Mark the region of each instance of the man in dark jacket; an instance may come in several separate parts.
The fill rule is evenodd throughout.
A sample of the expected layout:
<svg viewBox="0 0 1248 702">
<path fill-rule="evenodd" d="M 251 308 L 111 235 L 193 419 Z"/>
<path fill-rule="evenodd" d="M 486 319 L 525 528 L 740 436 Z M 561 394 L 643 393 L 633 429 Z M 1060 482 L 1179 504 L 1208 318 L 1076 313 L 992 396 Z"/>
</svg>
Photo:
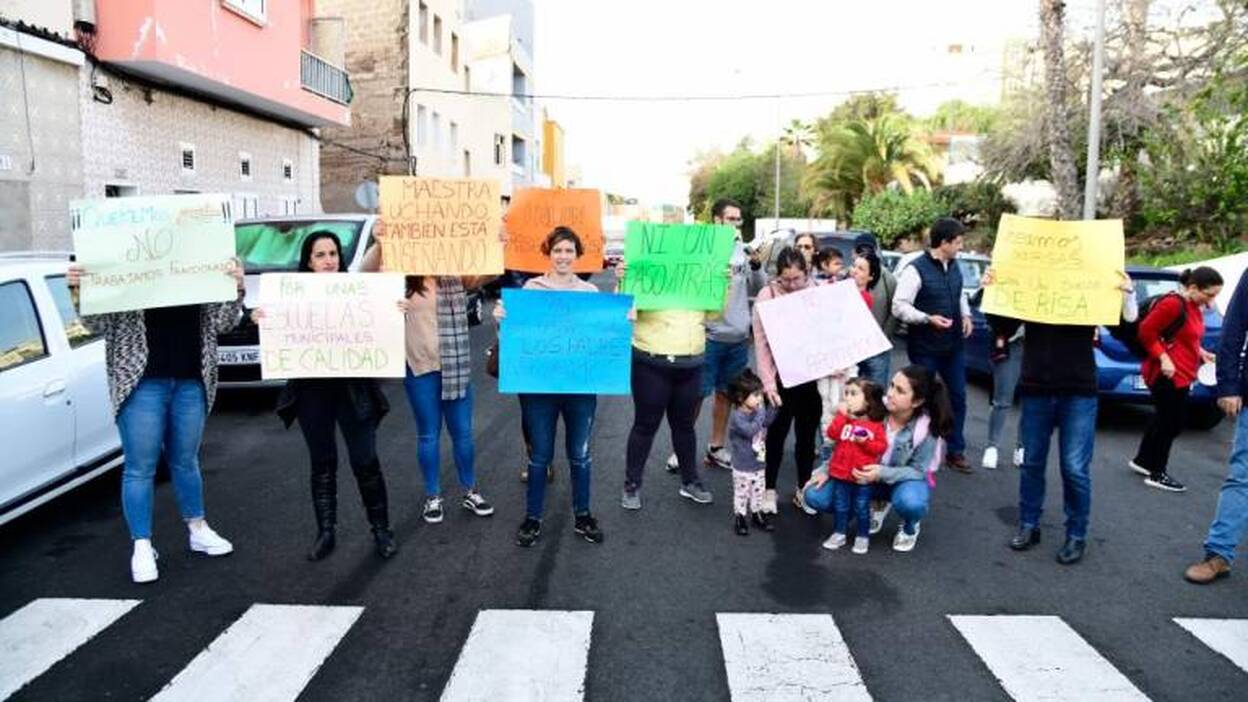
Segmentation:
<svg viewBox="0 0 1248 702">
<path fill-rule="evenodd" d="M 973 331 L 970 308 L 963 291 L 963 280 L 956 259 L 961 249 L 965 227 L 956 219 L 940 218 L 930 228 L 930 248 L 899 273 L 892 309 L 895 316 L 908 325 L 908 355 L 912 363 L 924 366 L 941 377 L 947 389 L 954 414 L 954 427 L 948 443 L 948 465 L 959 472 L 970 473 L 972 469 L 965 456 L 965 441 L 963 430 L 966 412 L 966 381 L 964 341 Z"/>
<path fill-rule="evenodd" d="M 1228 307 L 1217 351 L 1217 393 L 1219 406 L 1228 417 L 1238 418 L 1228 476 L 1221 489 L 1214 518 L 1204 544 L 1205 558 L 1186 569 L 1185 579 L 1196 584 L 1208 584 L 1229 574 L 1236 550 L 1248 525 L 1248 414 L 1241 413 L 1246 380 L 1243 354 L 1248 326 L 1248 275 L 1242 275 Z"/>
</svg>

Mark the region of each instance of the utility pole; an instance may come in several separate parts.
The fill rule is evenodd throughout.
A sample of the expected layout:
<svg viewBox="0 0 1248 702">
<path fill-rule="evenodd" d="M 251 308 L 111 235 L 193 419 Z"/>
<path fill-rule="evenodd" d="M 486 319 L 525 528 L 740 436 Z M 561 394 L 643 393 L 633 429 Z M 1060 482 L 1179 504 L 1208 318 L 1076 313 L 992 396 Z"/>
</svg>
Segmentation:
<svg viewBox="0 0 1248 702">
<path fill-rule="evenodd" d="M 1102 77 L 1103 71 L 1106 0 L 1097 0 L 1093 63 L 1090 92 L 1090 106 L 1085 183 L 1085 194 L 1083 212 L 1083 219 L 1090 220 L 1095 218 L 1098 191 L 1099 155 L 1102 103 Z"/>
</svg>

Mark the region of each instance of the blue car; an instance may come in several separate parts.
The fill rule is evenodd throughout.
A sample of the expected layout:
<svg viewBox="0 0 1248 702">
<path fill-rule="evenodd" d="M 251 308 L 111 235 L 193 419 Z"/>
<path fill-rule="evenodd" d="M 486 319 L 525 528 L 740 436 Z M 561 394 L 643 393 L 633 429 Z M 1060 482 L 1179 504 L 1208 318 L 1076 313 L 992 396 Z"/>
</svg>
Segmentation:
<svg viewBox="0 0 1248 702">
<path fill-rule="evenodd" d="M 1141 359 L 1131 354 L 1119 340 L 1113 337 L 1109 329 L 1102 326 L 1097 329 L 1098 336 L 1094 351 L 1098 377 L 1098 390 L 1101 401 L 1132 404 L 1151 404 L 1151 399 L 1140 373 Z M 1129 266 L 1127 272 L 1134 282 L 1137 300 L 1142 303 L 1149 298 L 1168 292 L 1177 291 L 1180 287 L 1178 274 L 1172 271 L 1142 266 Z M 968 371 L 975 374 L 991 376 L 991 364 L 989 358 L 990 335 L 983 313 L 973 306 L 974 331 L 968 342 L 966 360 Z M 1217 407 L 1213 389 L 1198 383 L 1193 385 L 1189 400 L 1189 422 L 1194 428 L 1211 429 L 1219 423 L 1223 415 Z M 1214 308 L 1205 311 L 1205 335 L 1201 343 L 1205 349 L 1216 351 L 1222 327 L 1222 315 Z"/>
</svg>

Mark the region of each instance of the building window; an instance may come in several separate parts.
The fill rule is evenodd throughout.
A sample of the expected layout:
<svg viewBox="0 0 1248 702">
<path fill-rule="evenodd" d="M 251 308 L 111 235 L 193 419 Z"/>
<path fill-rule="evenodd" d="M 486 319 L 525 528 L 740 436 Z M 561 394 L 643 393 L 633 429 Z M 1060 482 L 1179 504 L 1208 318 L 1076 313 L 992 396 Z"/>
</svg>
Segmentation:
<svg viewBox="0 0 1248 702">
<path fill-rule="evenodd" d="M 435 14 L 433 20 L 433 49 L 436 54 L 440 56 L 443 52 L 442 31 L 442 20 L 439 16 Z"/>
<path fill-rule="evenodd" d="M 512 134 L 512 164 L 522 169 L 527 165 L 526 143 L 524 139 L 517 135 Z"/>
<path fill-rule="evenodd" d="M 241 180 L 248 181 L 252 180 L 252 158 L 251 154 L 244 152 L 239 152 L 240 176 Z"/>
<path fill-rule="evenodd" d="M 432 145 L 435 151 L 440 150 L 442 144 L 441 131 L 441 117 L 439 113 L 435 111 L 432 114 L 431 125 Z"/>
<path fill-rule="evenodd" d="M 418 105 L 417 108 L 416 136 L 417 146 L 422 147 L 428 143 L 428 117 L 427 110 L 424 106 Z"/>
<path fill-rule="evenodd" d="M 494 164 L 499 166 L 504 165 L 506 157 L 506 144 L 505 137 L 500 134 L 494 134 Z"/>
<path fill-rule="evenodd" d="M 419 4 L 419 13 L 418 17 L 419 27 L 419 37 L 421 42 L 428 45 L 429 41 L 429 12 L 427 2 L 420 1 Z"/>
<path fill-rule="evenodd" d="M 528 93 L 527 86 L 527 80 L 525 74 L 518 65 L 513 64 L 513 81 L 512 92 L 515 99 L 524 102 L 527 98 L 524 96 Z"/>
<path fill-rule="evenodd" d="M 282 165 L 282 179 L 286 182 L 293 182 L 293 162 L 289 159 L 284 159 Z"/>
<path fill-rule="evenodd" d="M 470 70 L 470 66 L 464 65 L 464 92 L 471 92 Z"/>
<path fill-rule="evenodd" d="M 453 31 L 451 34 L 451 65 L 453 72 L 458 72 L 459 68 L 459 37 Z"/>
<path fill-rule="evenodd" d="M 196 152 L 194 144 L 184 143 L 180 143 L 181 170 L 184 175 L 193 175 L 196 171 Z"/>
<path fill-rule="evenodd" d="M 463 177 L 468 178 L 472 176 L 471 163 L 471 156 L 470 151 L 465 149 L 463 152 Z"/>
<path fill-rule="evenodd" d="M 267 0 L 221 0 L 224 6 L 239 13 L 252 20 L 259 22 L 265 22 L 266 18 L 266 10 Z"/>
<path fill-rule="evenodd" d="M 458 148 L 458 139 L 459 141 L 458 124 L 451 120 L 449 128 L 449 153 L 453 154 Z"/>
<path fill-rule="evenodd" d="M 139 189 L 136 185 L 105 184 L 105 198 L 128 197 L 139 196 Z"/>
</svg>

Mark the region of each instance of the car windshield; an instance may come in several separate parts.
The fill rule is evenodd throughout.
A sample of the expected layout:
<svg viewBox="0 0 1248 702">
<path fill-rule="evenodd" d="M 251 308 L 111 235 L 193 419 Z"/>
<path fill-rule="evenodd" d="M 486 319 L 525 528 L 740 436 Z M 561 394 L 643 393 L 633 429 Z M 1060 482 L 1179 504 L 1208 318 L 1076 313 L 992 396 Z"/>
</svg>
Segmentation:
<svg viewBox="0 0 1248 702">
<path fill-rule="evenodd" d="M 1134 287 L 1137 300 L 1141 303 L 1150 298 L 1159 295 L 1179 290 L 1180 286 L 1179 281 L 1174 278 L 1154 278 L 1141 277 L 1137 278 L 1133 278 Z"/>
<path fill-rule="evenodd" d="M 298 220 L 243 224 L 235 225 L 236 252 L 248 273 L 293 271 L 297 268 L 302 243 L 308 234 L 318 231 L 329 231 L 338 236 L 342 246 L 341 255 L 345 261 L 351 261 L 358 245 L 364 221 L 326 220 Z"/>
</svg>

